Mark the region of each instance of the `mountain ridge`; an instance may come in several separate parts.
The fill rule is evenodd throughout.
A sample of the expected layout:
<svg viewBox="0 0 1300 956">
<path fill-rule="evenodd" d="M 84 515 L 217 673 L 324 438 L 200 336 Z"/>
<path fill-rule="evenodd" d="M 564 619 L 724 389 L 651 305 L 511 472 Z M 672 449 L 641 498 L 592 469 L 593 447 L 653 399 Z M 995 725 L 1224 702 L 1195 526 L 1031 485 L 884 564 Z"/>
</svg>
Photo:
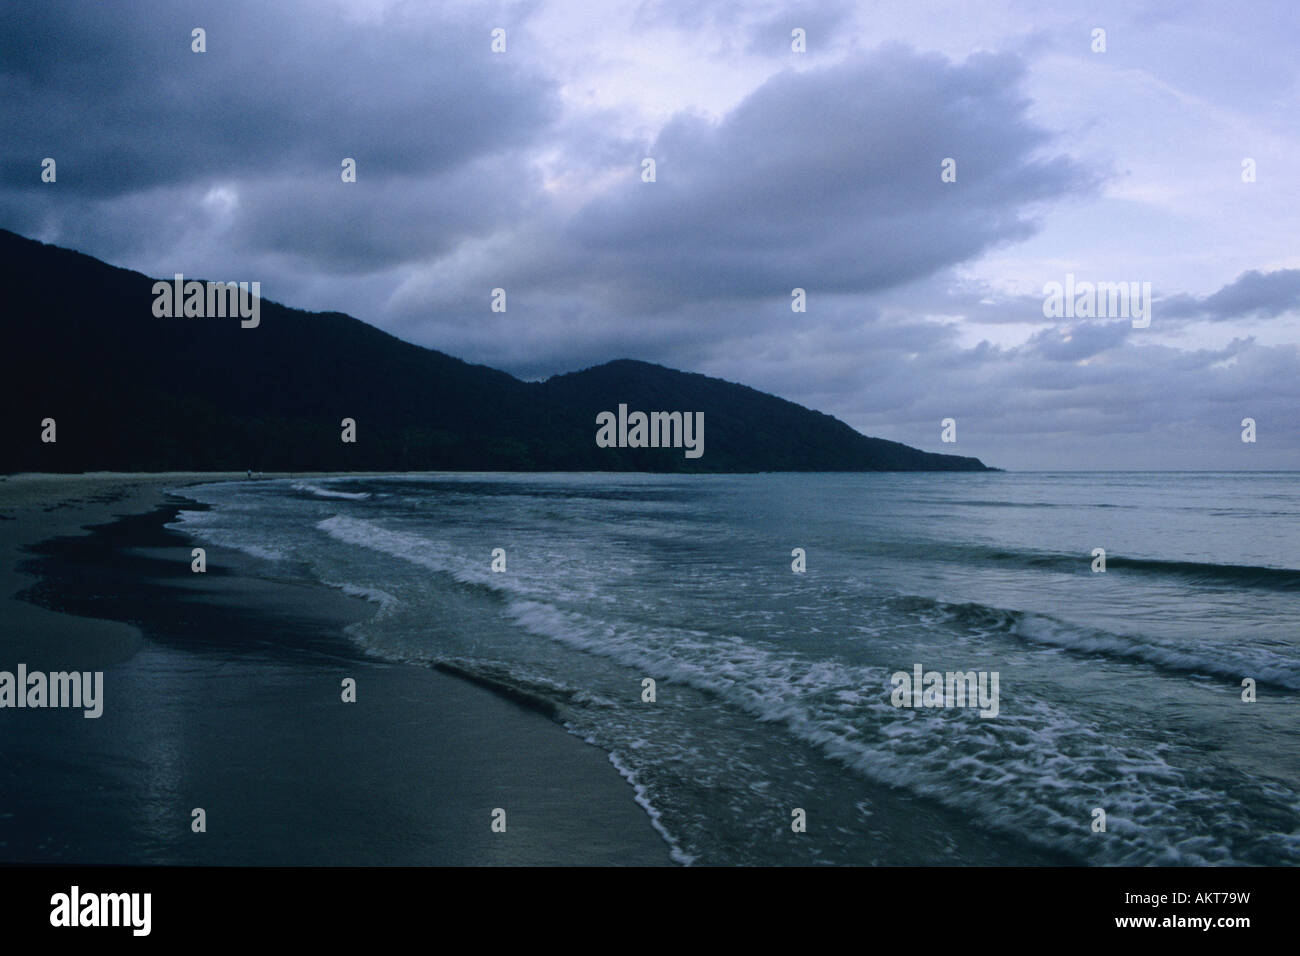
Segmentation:
<svg viewBox="0 0 1300 956">
<path fill-rule="evenodd" d="M 0 229 L 0 278 L 5 284 L 3 376 L 7 410 L 0 433 L 0 471 L 181 470 L 355 471 L 400 470 L 740 472 L 780 471 L 991 470 L 976 458 L 925 452 L 900 443 L 865 436 L 832 416 L 744 385 L 628 357 L 532 382 L 400 338 L 341 312 L 306 312 L 262 298 L 257 328 L 241 328 L 238 318 L 157 318 L 152 310 L 154 278 Z M 703 457 L 687 458 L 679 448 L 597 448 L 596 413 L 617 410 L 619 403 L 640 411 L 704 412 Z M 356 420 L 356 443 L 340 441 L 343 418 Z M 42 442 L 43 420 L 54 418 L 56 442 Z"/>
</svg>

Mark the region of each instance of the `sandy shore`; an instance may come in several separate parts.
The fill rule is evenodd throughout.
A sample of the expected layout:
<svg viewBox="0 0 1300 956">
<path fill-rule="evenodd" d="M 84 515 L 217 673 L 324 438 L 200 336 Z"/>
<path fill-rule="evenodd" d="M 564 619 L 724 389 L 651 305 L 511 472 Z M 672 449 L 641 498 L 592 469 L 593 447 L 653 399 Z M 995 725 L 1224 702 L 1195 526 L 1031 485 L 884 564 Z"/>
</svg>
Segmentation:
<svg viewBox="0 0 1300 956">
<path fill-rule="evenodd" d="M 117 516 L 151 511 L 163 503 L 162 483 L 180 485 L 205 480 L 233 480 L 247 475 L 153 474 L 128 475 L 97 473 L 82 475 L 19 474 L 0 479 L 0 646 L 6 658 L 13 658 L 45 671 L 74 666 L 97 669 L 124 661 L 140 649 L 142 641 L 139 629 L 123 623 L 64 615 L 13 598 L 15 594 L 36 584 L 35 577 L 18 571 L 18 565 L 27 558 L 23 548 L 54 536 L 84 534 L 85 526 L 108 522 Z"/>
<path fill-rule="evenodd" d="M 604 753 L 565 732 L 560 726 L 472 684 L 430 669 L 369 659 L 348 640 L 342 628 L 372 613 L 372 605 L 321 586 L 255 577 L 227 559 L 202 576 L 189 573 L 190 539 L 162 527 L 180 503 L 165 493 L 191 483 L 245 479 L 244 475 L 18 475 L 0 481 L 0 669 L 104 671 L 104 714 L 90 721 L 78 711 L 0 709 L 0 793 L 0 862 L 371 865 L 398 864 L 667 864 L 669 851 Z M 357 682 L 356 703 L 339 699 L 345 676 Z M 207 833 L 192 832 L 192 810 L 205 809 Z M 506 833 L 491 831 L 494 809 L 506 810 Z"/>
</svg>

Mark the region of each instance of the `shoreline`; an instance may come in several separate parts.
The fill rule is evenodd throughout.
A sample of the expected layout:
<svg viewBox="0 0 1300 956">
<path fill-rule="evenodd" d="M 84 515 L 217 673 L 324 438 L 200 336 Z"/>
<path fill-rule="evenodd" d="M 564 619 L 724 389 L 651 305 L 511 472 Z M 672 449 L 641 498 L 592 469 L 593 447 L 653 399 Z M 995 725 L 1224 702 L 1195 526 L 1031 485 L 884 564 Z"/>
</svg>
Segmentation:
<svg viewBox="0 0 1300 956">
<path fill-rule="evenodd" d="M 0 481 L 0 649 L 0 670 L 22 662 L 32 670 L 104 670 L 105 712 L 98 720 L 58 710 L 0 710 L 5 727 L 0 778 L 13 801 L 0 809 L 0 861 L 15 863 L 258 865 L 672 865 L 669 847 L 608 755 L 545 717 L 453 675 L 369 657 L 343 631 L 376 611 L 373 604 L 322 584 L 250 576 L 246 561 L 208 544 L 208 573 L 190 572 L 190 537 L 163 527 L 185 503 L 164 493 L 190 484 L 246 479 L 246 475 L 183 474 L 17 476 Z M 356 680 L 356 703 L 341 701 L 342 678 Z M 191 810 L 205 809 L 207 832 L 191 831 Z M 506 809 L 506 833 L 491 831 L 494 809 Z"/>
</svg>

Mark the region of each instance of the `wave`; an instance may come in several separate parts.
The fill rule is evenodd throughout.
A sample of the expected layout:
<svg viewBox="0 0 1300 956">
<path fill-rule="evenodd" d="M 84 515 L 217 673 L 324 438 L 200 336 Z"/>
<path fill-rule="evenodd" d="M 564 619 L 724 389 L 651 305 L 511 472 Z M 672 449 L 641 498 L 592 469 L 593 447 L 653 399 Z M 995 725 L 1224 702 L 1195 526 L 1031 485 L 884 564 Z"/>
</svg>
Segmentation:
<svg viewBox="0 0 1300 956">
<path fill-rule="evenodd" d="M 1168 747 L 1104 734 L 1057 702 L 1018 697 L 996 721 L 982 720 L 967 709 L 922 712 L 892 707 L 888 668 L 852 665 L 836 660 L 811 660 L 789 650 L 731 636 L 616 622 L 531 601 L 510 602 L 516 622 L 527 631 L 657 676 L 663 687 L 677 682 L 716 697 L 764 723 L 779 724 L 829 758 L 874 781 L 929 798 L 998 829 L 1014 818 L 1021 839 L 1102 863 L 1222 864 L 1236 862 L 1233 846 L 1259 840 L 1248 827 L 1249 819 L 1229 792 L 1189 777 L 1167 758 Z M 1096 843 L 1080 838 L 1079 806 L 1094 807 L 1103 796 L 1098 781 L 1107 781 L 1110 830 L 1125 833 L 1126 841 Z M 1185 824 L 1183 806 L 1209 807 L 1220 841 L 1206 841 L 1203 826 Z"/>
<path fill-rule="evenodd" d="M 999 608 L 972 602 L 956 604 L 919 596 L 906 596 L 888 602 L 896 609 L 904 611 L 933 611 L 946 621 L 968 628 L 1007 633 L 1032 642 L 1059 647 L 1069 652 L 1140 661 L 1167 671 L 1214 676 L 1238 682 L 1246 676 L 1259 682 L 1294 690 L 1300 689 L 1300 661 L 1256 647 L 1248 651 L 1216 647 L 1211 654 L 1202 649 L 1173 647 L 1141 638 L 1073 624 L 1046 614 Z"/>
<path fill-rule="evenodd" d="M 1224 565 L 1211 563 L 1132 558 L 1121 556 L 1107 556 L 1107 566 L 1184 577 L 1197 584 L 1210 585 L 1229 585 L 1291 591 L 1300 589 L 1300 570 L 1248 565 Z"/>
<path fill-rule="evenodd" d="M 670 847 L 670 858 L 684 866 L 691 866 L 698 857 L 685 852 L 678 842 L 662 822 L 662 815 L 651 801 L 648 788 L 640 782 L 637 775 L 619 756 L 616 752 L 609 752 L 608 757 L 611 763 L 624 779 L 633 787 L 635 800 L 647 814 L 653 827 Z M 598 742 L 592 737 L 586 737 L 585 742 L 597 746 Z"/>
<path fill-rule="evenodd" d="M 561 722 L 566 708 L 578 703 L 578 691 L 541 679 L 523 677 L 503 667 L 457 659 L 439 659 L 430 664 L 435 670 L 455 676 L 485 688 L 524 707 Z"/>
<path fill-rule="evenodd" d="M 227 517 L 224 513 L 213 510 L 205 511 L 179 510 L 174 521 L 164 526 L 171 530 L 179 531 L 217 546 L 236 550 L 259 559 L 272 562 L 284 562 L 289 557 L 285 552 L 251 540 L 237 528 L 216 522 L 226 522 Z"/>
<path fill-rule="evenodd" d="M 358 597 L 380 606 L 376 614 L 376 620 L 386 617 L 390 613 L 400 604 L 399 600 L 393 595 L 380 589 L 361 586 L 344 582 L 322 581 L 326 586 L 337 589 L 350 596 Z"/>
<path fill-rule="evenodd" d="M 291 486 L 294 490 L 306 492 L 320 498 L 331 499 L 364 500 L 371 497 L 370 492 L 342 492 L 305 482 L 294 482 Z"/>
<path fill-rule="evenodd" d="M 1185 581 L 1202 587 L 1233 587 L 1289 591 L 1300 590 L 1300 569 L 1149 558 L 1132 557 L 1107 553 L 1107 573 L 1116 570 L 1180 578 Z M 1020 551 L 989 547 L 940 544 L 936 546 L 926 545 L 917 550 L 917 557 L 945 557 L 971 564 L 1012 564 L 1023 568 L 1070 573 L 1091 573 L 1091 554 L 1068 554 L 1033 551 Z"/>
<path fill-rule="evenodd" d="M 489 560 L 470 561 L 446 543 L 419 534 L 389 529 L 375 522 L 341 515 L 335 515 L 317 523 L 316 527 L 337 541 L 386 554 L 448 576 L 458 583 L 478 590 L 497 601 L 508 594 L 537 597 L 544 596 L 543 589 L 522 580 L 518 574 L 498 574 L 491 572 Z"/>
<path fill-rule="evenodd" d="M 1260 834 L 1248 832 L 1257 817 L 1223 781 L 1200 779 L 1177 762 L 1168 745 L 1098 731 L 1093 715 L 1067 703 L 1025 696 L 1007 702 L 998 721 L 982 720 L 970 710 L 910 711 L 889 704 L 889 668 L 853 665 L 835 658 L 818 659 L 762 639 L 620 619 L 609 608 L 565 607 L 575 598 L 567 580 L 527 584 L 514 575 L 491 575 L 487 560 L 465 561 L 465 553 L 429 530 L 417 534 L 337 514 L 315 525 L 337 541 L 383 552 L 496 594 L 513 625 L 575 650 L 610 659 L 670 686 L 674 682 L 712 696 L 760 723 L 779 724 L 794 737 L 865 778 L 926 797 L 996 828 L 1011 826 L 1027 842 L 1063 850 L 1095 863 L 1219 864 L 1248 861 Z M 1300 687 L 1300 674 L 1294 661 L 1267 658 L 1264 650 L 1217 652 L 1178 648 L 1074 625 L 1047 616 L 977 604 L 958 604 L 905 596 L 895 608 L 1074 652 L 1132 660 L 1172 670 Z M 481 685 L 563 723 L 590 724 L 573 706 L 584 703 L 572 689 L 529 678 L 503 666 L 448 658 L 429 665 Z M 1112 832 L 1124 834 L 1124 841 L 1092 841 L 1079 837 L 1078 807 L 1096 807 L 1105 795 Z M 642 763 L 645 804 L 673 806 L 673 791 L 658 792 Z M 639 758 L 615 740 L 605 747 L 615 764 L 634 771 Z M 1056 556 L 1077 570 L 1079 557 Z M 1300 859 L 1300 845 L 1288 858 Z"/>
</svg>

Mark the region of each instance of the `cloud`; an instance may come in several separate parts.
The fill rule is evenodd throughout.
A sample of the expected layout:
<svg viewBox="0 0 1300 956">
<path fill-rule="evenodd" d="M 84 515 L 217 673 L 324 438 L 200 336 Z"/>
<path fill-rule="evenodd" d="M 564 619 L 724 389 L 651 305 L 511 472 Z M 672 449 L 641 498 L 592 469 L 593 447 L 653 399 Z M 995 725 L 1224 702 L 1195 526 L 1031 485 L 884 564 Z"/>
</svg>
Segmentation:
<svg viewBox="0 0 1300 956">
<path fill-rule="evenodd" d="M 310 3 L 143 3 L 111 4 L 7 4 L 0 13 L 0 90 L 7 107 L 0 115 L 0 221 L 18 231 L 72 244 L 112 232 L 96 221 L 123 197 L 145 210 L 163 196 L 186 200 L 174 210 L 193 219 L 193 231 L 213 228 L 200 201 L 216 188 L 238 197 L 233 223 L 223 223 L 222 241 L 255 248 L 270 246 L 318 270 L 375 268 L 446 252 L 464 237 L 497 229 L 505 217 L 517 217 L 528 198 L 529 157 L 522 153 L 554 122 L 559 110 L 555 84 L 517 57 L 490 52 L 490 26 L 510 20 L 503 5 L 439 5 L 436 18 L 420 7 L 394 6 L 366 23 L 346 17 L 346 8 Z M 359 180 L 349 193 L 339 177 L 343 157 L 356 159 Z M 40 160 L 49 155 L 59 163 L 56 187 L 39 182 Z M 197 25 L 206 30 L 207 53 L 191 52 L 190 31 Z M 167 209 L 156 209 L 164 230 L 173 219 Z"/>
<path fill-rule="evenodd" d="M 1111 323 L 1081 323 L 1069 326 L 1045 330 L 1034 335 L 1027 347 L 1049 361 L 1058 362 L 1078 362 L 1123 345 L 1131 329 L 1131 321 L 1125 320 Z"/>
<path fill-rule="evenodd" d="M 1019 58 L 981 54 L 959 63 L 894 45 L 839 64 L 776 74 L 717 122 L 689 113 L 678 115 L 641 151 L 626 150 L 604 189 L 572 213 L 539 201 L 536 216 L 485 242 L 415 268 L 391 301 L 403 334 L 447 347 L 447 327 L 456 326 L 451 346 L 532 374 L 572 367 L 572 354 L 607 355 L 620 339 L 652 360 L 715 351 L 718 344 L 767 328 L 830 328 L 870 313 L 870 297 L 903 290 L 994 248 L 1033 234 L 1037 212 L 1054 200 L 1087 195 L 1097 187 L 1096 176 L 1080 164 L 1051 154 L 1049 136 L 1026 119 Z M 485 313 L 487 290 L 505 287 L 511 297 L 508 315 Z M 806 289 L 810 313 L 791 319 L 791 289 Z M 957 183 L 940 181 L 941 160 L 957 159 Z M 641 182 L 642 157 L 656 160 L 656 182 Z M 590 156 L 586 142 L 568 149 Z M 527 347 L 526 370 L 516 363 Z"/>
<path fill-rule="evenodd" d="M 580 246 L 592 275 L 618 278 L 621 289 L 636 287 L 647 293 L 669 287 L 686 296 L 753 298 L 800 286 L 827 292 L 871 292 L 902 284 L 1033 233 L 1031 211 L 1037 203 L 1087 191 L 1094 185 L 1087 172 L 1067 159 L 1038 157 L 1048 137 L 1024 117 L 1025 102 L 1016 89 L 1023 69 L 1014 56 L 974 55 L 962 64 L 889 46 L 865 58 L 815 70 L 777 73 L 717 124 L 686 114 L 670 122 L 647 152 L 657 162 L 657 182 L 647 185 L 630 176 L 628 186 L 595 200 L 568 225 L 567 235 Z M 940 182 L 940 162 L 949 156 L 958 160 L 958 182 Z M 629 168 L 639 168 L 639 157 L 628 156 Z"/>
<path fill-rule="evenodd" d="M 1174 316 L 1200 318 L 1216 321 L 1250 317 L 1271 318 L 1300 308 L 1300 269 L 1283 269 L 1269 272 L 1251 270 L 1241 274 L 1232 282 L 1210 295 L 1201 298 L 1185 295 L 1172 296 L 1161 303 L 1161 308 Z"/>
<path fill-rule="evenodd" d="M 995 3 L 979 18 L 938 18 L 903 4 L 865 12 L 850 4 L 752 0 L 648 0 L 632 8 L 544 0 L 426 3 L 397 0 L 95 4 L 21 1 L 0 6 L 0 225 L 146 272 L 262 281 L 267 296 L 309 309 L 346 311 L 410 340 L 535 379 L 625 356 L 718 375 L 830 412 L 865 431 L 939 451 L 938 420 L 958 417 L 961 452 L 1013 467 L 1236 467 L 1240 418 L 1261 422 L 1252 466 L 1296 467 L 1300 434 L 1289 422 L 1300 395 L 1294 315 L 1300 308 L 1300 269 L 1289 246 L 1295 185 L 1277 170 L 1293 150 L 1287 117 L 1285 6 L 1270 7 L 1235 44 L 1253 50 L 1249 71 L 1222 55 L 1219 18 L 1193 7 L 1157 20 L 1119 4 L 1106 9 L 1112 51 L 1095 56 L 1069 16 L 1032 20 L 1037 4 Z M 1127 321 L 1060 322 L 1043 318 L 1041 285 L 1070 274 L 1091 279 L 1149 277 L 1158 292 L 1151 329 L 1137 333 Z M 1239 155 L 1260 158 L 1259 182 L 1239 182 Z M 809 54 L 790 54 L 789 30 L 808 30 Z M 492 27 L 508 27 L 509 53 L 490 53 Z M 58 184 L 39 182 L 42 157 L 58 158 Z M 192 27 L 207 29 L 208 53 L 189 52 Z M 358 183 L 339 181 L 342 157 L 357 159 Z M 508 290 L 508 312 L 488 310 L 494 287 Z M 657 182 L 640 181 L 642 158 L 656 159 Z M 791 312 L 792 288 L 807 290 L 807 312 Z M 940 181 L 941 160 L 956 159 L 957 182 Z"/>
</svg>

